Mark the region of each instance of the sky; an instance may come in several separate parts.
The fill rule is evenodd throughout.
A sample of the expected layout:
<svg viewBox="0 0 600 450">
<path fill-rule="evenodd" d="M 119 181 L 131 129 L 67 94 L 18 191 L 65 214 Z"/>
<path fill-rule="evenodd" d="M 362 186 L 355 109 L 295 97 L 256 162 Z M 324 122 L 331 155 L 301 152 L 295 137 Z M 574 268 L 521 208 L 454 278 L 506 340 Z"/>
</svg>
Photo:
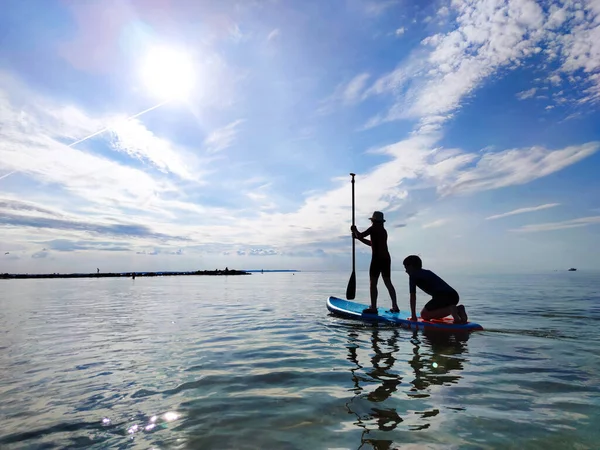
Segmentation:
<svg viewBox="0 0 600 450">
<path fill-rule="evenodd" d="M 198 270 L 222 268 L 251 269 L 351 270 L 352 187 L 349 173 L 355 173 L 355 224 L 364 231 L 374 210 L 385 213 L 393 270 L 402 270 L 402 258 L 419 253 L 426 267 L 436 271 L 489 272 L 597 270 L 600 264 L 600 0 L 454 0 L 450 1 L 366 0 L 227 0 L 218 2 L 203 0 L 4 0 L 0 22 L 0 273 L 25 273 Z M 356 241 L 357 270 L 369 268 L 370 248 Z"/>
</svg>

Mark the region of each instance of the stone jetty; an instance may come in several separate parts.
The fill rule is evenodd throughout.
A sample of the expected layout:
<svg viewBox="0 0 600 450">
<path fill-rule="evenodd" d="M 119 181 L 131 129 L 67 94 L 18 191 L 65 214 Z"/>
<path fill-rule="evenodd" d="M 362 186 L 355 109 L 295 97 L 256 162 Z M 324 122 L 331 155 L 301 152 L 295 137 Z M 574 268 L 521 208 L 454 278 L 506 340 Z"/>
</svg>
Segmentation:
<svg viewBox="0 0 600 450">
<path fill-rule="evenodd" d="M 107 272 L 81 273 L 73 273 L 67 274 L 63 273 L 41 274 L 10 274 L 8 273 L 0 274 L 0 279 L 26 279 L 49 278 L 95 278 L 118 277 L 130 278 L 145 277 L 168 276 L 194 276 L 209 275 L 213 276 L 234 275 L 251 275 L 251 273 L 244 271 L 229 269 L 227 268 L 223 270 L 209 270 L 187 271 L 136 272 L 123 272 L 119 273 Z"/>
</svg>

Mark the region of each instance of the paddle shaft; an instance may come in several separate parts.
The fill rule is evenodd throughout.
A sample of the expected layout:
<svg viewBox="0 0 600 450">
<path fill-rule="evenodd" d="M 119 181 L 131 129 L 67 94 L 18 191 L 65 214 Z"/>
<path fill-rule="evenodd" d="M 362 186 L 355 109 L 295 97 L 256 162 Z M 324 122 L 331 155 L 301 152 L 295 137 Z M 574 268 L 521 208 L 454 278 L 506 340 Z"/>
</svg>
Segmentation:
<svg viewBox="0 0 600 450">
<path fill-rule="evenodd" d="M 347 287 L 346 294 L 346 299 L 351 300 L 355 298 L 356 288 L 355 260 L 355 239 L 353 234 L 352 237 L 352 273 Z M 355 226 L 355 215 L 354 186 L 355 180 L 354 182 L 355 173 L 350 173 L 351 177 L 352 189 L 352 225 Z"/>
<path fill-rule="evenodd" d="M 355 183 L 355 179 L 354 181 L 355 174 L 351 173 L 352 195 L 352 226 L 355 226 L 355 187 L 354 189 Z M 352 272 L 355 273 L 355 239 L 353 235 L 352 242 Z"/>
</svg>

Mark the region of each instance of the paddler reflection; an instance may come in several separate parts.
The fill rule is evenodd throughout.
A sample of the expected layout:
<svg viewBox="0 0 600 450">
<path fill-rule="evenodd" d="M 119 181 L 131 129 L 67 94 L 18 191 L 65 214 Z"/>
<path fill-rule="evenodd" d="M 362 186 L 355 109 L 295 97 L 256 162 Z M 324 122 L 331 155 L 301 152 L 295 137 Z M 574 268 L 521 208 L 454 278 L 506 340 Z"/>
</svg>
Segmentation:
<svg viewBox="0 0 600 450">
<path fill-rule="evenodd" d="M 415 429 L 415 413 L 405 401 L 406 397 L 417 398 L 429 397 L 430 386 L 457 383 L 466 358 L 460 356 L 467 350 L 466 343 L 470 335 L 435 331 L 418 331 L 410 332 L 399 328 L 375 325 L 372 329 L 361 327 L 351 328 L 348 333 L 347 359 L 354 364 L 350 371 L 352 375 L 354 397 L 347 402 L 347 410 L 358 418 L 354 425 L 363 428 L 363 444 L 367 442 L 374 444 L 373 436 L 367 437 L 369 430 L 391 431 L 397 428 L 399 424 L 406 420 L 405 428 L 414 430 L 428 426 L 420 425 Z M 377 448 L 385 448 L 386 441 L 377 441 Z M 420 417 L 430 420 L 426 415 Z M 370 348 L 366 345 L 369 340 Z"/>
<path fill-rule="evenodd" d="M 426 330 L 414 331 L 411 339 L 413 356 L 409 361 L 415 376 L 411 382 L 413 386 L 407 394 L 411 396 L 428 397 L 430 393 L 424 392 L 431 385 L 440 385 L 448 383 L 457 383 L 461 377 L 458 371 L 463 370 L 463 365 L 465 358 L 460 356 L 467 350 L 466 342 L 470 339 L 468 333 L 460 333 Z"/>
</svg>

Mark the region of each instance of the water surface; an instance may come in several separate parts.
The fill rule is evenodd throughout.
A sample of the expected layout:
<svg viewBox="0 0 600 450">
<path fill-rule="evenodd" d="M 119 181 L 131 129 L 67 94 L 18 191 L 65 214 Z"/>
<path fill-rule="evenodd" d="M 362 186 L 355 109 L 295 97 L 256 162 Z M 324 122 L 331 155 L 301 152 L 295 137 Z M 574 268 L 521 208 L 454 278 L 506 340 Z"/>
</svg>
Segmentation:
<svg viewBox="0 0 600 450">
<path fill-rule="evenodd" d="M 250 276 L 15 280 L 0 281 L 0 449 L 27 448 L 281 449 L 504 448 L 577 449 L 598 448 L 600 397 L 600 276 L 583 272 L 509 276 L 456 276 L 447 278 L 458 290 L 472 320 L 482 324 L 486 330 L 466 335 L 415 332 L 386 325 L 371 325 L 330 316 L 324 304 L 328 295 L 344 296 L 349 273 L 255 273 Z M 408 309 L 407 276 L 397 271 L 393 275 L 402 310 Z M 368 274 L 359 272 L 357 297 L 368 303 Z M 380 306 L 390 302 L 381 282 Z M 418 294 L 418 308 L 428 299 Z"/>
</svg>

